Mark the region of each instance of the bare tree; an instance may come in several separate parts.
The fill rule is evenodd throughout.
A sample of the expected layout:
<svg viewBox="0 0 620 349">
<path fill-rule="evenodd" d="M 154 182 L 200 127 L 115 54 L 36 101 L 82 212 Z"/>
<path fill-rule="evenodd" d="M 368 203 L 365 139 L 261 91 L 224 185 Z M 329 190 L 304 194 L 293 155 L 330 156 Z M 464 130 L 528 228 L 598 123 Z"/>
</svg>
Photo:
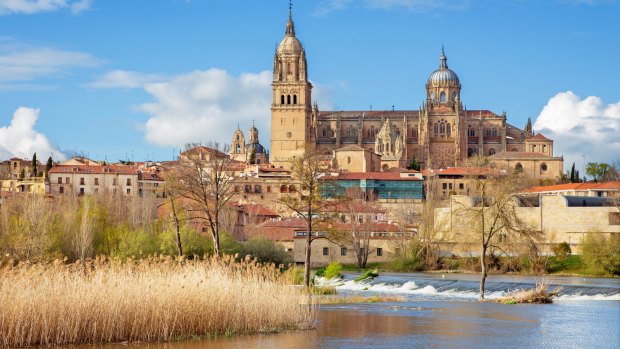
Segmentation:
<svg viewBox="0 0 620 349">
<path fill-rule="evenodd" d="M 320 155 L 307 153 L 304 158 L 296 158 L 292 160 L 292 166 L 291 170 L 294 185 L 300 185 L 303 192 L 286 195 L 279 200 L 279 203 L 288 209 L 294 212 L 305 220 L 307 225 L 307 232 L 305 246 L 305 256 L 304 283 L 307 288 L 310 284 L 310 268 L 311 244 L 314 239 L 313 234 L 315 225 L 323 220 L 316 214 L 321 212 L 325 202 L 321 195 L 321 179 L 329 165 Z"/>
<path fill-rule="evenodd" d="M 366 200 L 366 194 L 358 188 L 352 188 L 346 192 L 346 197 L 339 198 L 334 201 L 330 207 L 334 208 L 335 219 L 331 219 L 327 227 L 329 240 L 344 248 L 353 252 L 359 268 L 365 268 L 368 261 L 368 256 L 377 250 L 371 248 L 371 241 L 373 232 L 372 228 L 377 222 L 374 216 L 381 212 L 378 206 L 372 199 Z"/>
<path fill-rule="evenodd" d="M 489 262 L 488 258 L 491 249 L 502 250 L 501 244 L 507 240 L 519 240 L 524 242 L 533 243 L 541 238 L 542 232 L 533 229 L 521 219 L 517 211 L 518 205 L 513 194 L 522 188 L 521 184 L 523 179 L 519 174 L 505 173 L 486 167 L 476 167 L 475 164 L 485 164 L 484 159 L 472 162 L 469 169 L 469 178 L 471 187 L 470 196 L 467 200 L 462 201 L 454 200 L 459 221 L 456 225 L 464 229 L 471 227 L 472 240 L 479 248 L 481 271 L 479 298 L 484 300 L 485 284 L 488 273 Z"/>
<path fill-rule="evenodd" d="M 211 235 L 213 241 L 214 255 L 220 255 L 220 237 L 222 230 L 222 220 L 227 206 L 236 193 L 233 187 L 237 181 L 235 174 L 235 163 L 228 155 L 228 146 L 221 146 L 217 143 L 212 143 L 207 146 L 196 144 L 187 144 L 185 150 L 181 155 L 178 165 L 174 167 L 168 177 L 172 179 L 173 191 L 179 195 L 189 214 L 189 219 L 197 223 L 205 224 Z"/>
</svg>

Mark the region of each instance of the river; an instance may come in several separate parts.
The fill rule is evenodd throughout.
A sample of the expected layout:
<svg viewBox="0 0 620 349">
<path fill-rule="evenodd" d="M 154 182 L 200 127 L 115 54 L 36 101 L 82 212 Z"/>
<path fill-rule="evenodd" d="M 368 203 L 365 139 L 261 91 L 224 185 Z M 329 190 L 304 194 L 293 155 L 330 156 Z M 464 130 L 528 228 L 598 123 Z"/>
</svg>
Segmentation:
<svg viewBox="0 0 620 349">
<path fill-rule="evenodd" d="M 369 282 L 357 283 L 352 280 L 357 275 L 347 275 L 344 280 L 333 282 L 340 294 L 358 293 L 366 295 L 387 294 L 405 297 L 405 302 L 322 306 L 315 330 L 267 335 L 258 335 L 168 343 L 87 346 L 90 349 L 158 349 L 237 348 L 241 349 L 260 348 L 513 348 L 620 348 L 620 280 L 576 277 L 544 277 L 553 287 L 562 286 L 561 294 L 553 304 L 545 305 L 528 304 L 510 305 L 477 301 L 478 275 L 448 274 L 384 274 Z M 541 277 L 501 275 L 488 277 L 488 298 L 498 297 L 510 291 L 532 287 Z"/>
</svg>

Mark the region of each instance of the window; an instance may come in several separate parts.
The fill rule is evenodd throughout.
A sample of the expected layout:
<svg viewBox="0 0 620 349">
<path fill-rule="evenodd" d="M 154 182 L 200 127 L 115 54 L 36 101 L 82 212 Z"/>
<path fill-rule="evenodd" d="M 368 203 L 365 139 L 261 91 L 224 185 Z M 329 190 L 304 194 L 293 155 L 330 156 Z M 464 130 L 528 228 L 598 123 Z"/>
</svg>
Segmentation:
<svg viewBox="0 0 620 349">
<path fill-rule="evenodd" d="M 62 194 L 64 193 L 64 187 L 60 186 L 62 187 L 59 187 L 59 193 Z"/>
<path fill-rule="evenodd" d="M 449 189 L 452 190 L 453 188 L 453 184 L 451 183 L 449 183 Z"/>
<path fill-rule="evenodd" d="M 59 177 L 58 180 L 58 184 L 62 184 L 62 177 Z"/>
<path fill-rule="evenodd" d="M 255 185 L 254 188 L 254 192 L 257 193 L 261 193 L 262 189 L 260 185 Z"/>
<path fill-rule="evenodd" d="M 85 180 L 82 176 L 82 178 L 80 178 L 80 185 L 85 185 Z"/>
<path fill-rule="evenodd" d="M 475 155 L 475 152 L 473 148 L 468 148 L 468 157 L 471 157 Z"/>
<path fill-rule="evenodd" d="M 247 193 L 251 193 L 251 189 L 252 189 L 251 185 L 247 184 L 244 187 L 244 191 Z"/>
<path fill-rule="evenodd" d="M 281 104 L 285 104 L 285 99 L 284 95 L 281 95 Z"/>
<path fill-rule="evenodd" d="M 131 189 L 129 188 L 128 187 L 126 191 L 127 195 L 130 195 L 131 193 Z"/>
<path fill-rule="evenodd" d="M 455 101 L 457 96 L 457 94 L 458 93 L 454 92 L 452 94 L 452 101 Z"/>
<path fill-rule="evenodd" d="M 327 247 L 323 247 L 323 255 L 325 256 L 329 255 L 329 248 Z"/>
<path fill-rule="evenodd" d="M 131 179 L 129 178 L 127 178 L 126 183 L 127 186 L 131 186 Z"/>
<path fill-rule="evenodd" d="M 459 189 L 462 190 L 464 189 L 464 183 L 459 183 Z"/>
<path fill-rule="evenodd" d="M 494 155 L 495 153 L 496 155 L 496 152 L 494 148 L 490 148 L 492 149 L 489 149 L 488 154 L 490 156 Z"/>
<path fill-rule="evenodd" d="M 522 164 L 518 163 L 515 166 L 515 172 L 519 173 L 524 171 L 523 170 Z"/>
<path fill-rule="evenodd" d="M 79 194 L 82 195 L 84 195 L 85 191 L 84 192 L 84 188 L 80 188 Z"/>
<path fill-rule="evenodd" d="M 117 178 L 113 178 L 113 185 L 116 186 L 117 184 Z"/>
<path fill-rule="evenodd" d="M 283 193 L 287 193 L 288 191 L 288 187 L 286 185 L 282 185 L 280 188 L 280 192 Z"/>
<path fill-rule="evenodd" d="M 440 94 L 440 101 L 441 103 L 445 103 L 446 101 L 446 94 L 443 90 Z"/>
<path fill-rule="evenodd" d="M 297 191 L 296 187 L 294 185 L 290 185 L 292 186 L 289 186 L 289 192 L 293 193 Z"/>
<path fill-rule="evenodd" d="M 468 131 L 468 135 L 471 137 L 475 137 L 475 129 L 471 128 L 469 128 Z"/>
<path fill-rule="evenodd" d="M 266 189 L 267 193 L 270 193 L 271 191 L 271 186 L 267 186 Z"/>
<path fill-rule="evenodd" d="M 347 254 L 347 248 L 345 247 L 341 247 L 341 256 L 346 256 Z"/>
<path fill-rule="evenodd" d="M 99 178 L 94 178 L 94 185 L 99 185 Z"/>
<path fill-rule="evenodd" d="M 287 95 L 287 104 L 290 105 L 291 103 L 291 96 L 289 95 Z"/>
<path fill-rule="evenodd" d="M 65 178 L 65 183 L 68 184 L 70 184 L 70 178 L 68 177 Z"/>
<path fill-rule="evenodd" d="M 547 167 L 546 163 L 542 163 L 540 167 L 542 172 L 543 172 L 547 171 L 548 167 Z"/>
<path fill-rule="evenodd" d="M 446 190 L 447 188 L 447 183 L 442 183 L 442 189 Z"/>
<path fill-rule="evenodd" d="M 293 104 L 295 104 L 296 106 L 297 102 L 297 95 L 294 95 L 293 98 Z"/>
<path fill-rule="evenodd" d="M 376 252 L 377 254 L 377 256 L 383 256 L 383 252 L 382 248 L 377 248 Z"/>
</svg>

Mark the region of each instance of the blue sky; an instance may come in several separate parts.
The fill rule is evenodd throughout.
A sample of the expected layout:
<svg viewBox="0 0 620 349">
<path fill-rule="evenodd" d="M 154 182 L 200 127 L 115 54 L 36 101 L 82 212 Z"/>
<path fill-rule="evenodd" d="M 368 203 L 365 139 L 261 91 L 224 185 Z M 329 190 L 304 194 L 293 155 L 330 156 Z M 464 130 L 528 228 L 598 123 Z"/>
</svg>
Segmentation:
<svg viewBox="0 0 620 349">
<path fill-rule="evenodd" d="M 287 0 L 0 0 L 0 157 L 29 156 L 35 151 L 45 155 L 53 152 L 58 158 L 79 153 L 102 159 L 167 159 L 187 142 L 229 141 L 238 122 L 245 132 L 255 119 L 263 145 L 269 146 L 270 71 L 275 47 L 283 36 L 288 10 Z M 613 0 L 515 0 L 509 1 L 475 0 L 298 0 L 292 4 L 297 33 L 307 52 L 310 78 L 315 86 L 314 95 L 321 109 L 392 109 L 417 109 L 423 100 L 425 80 L 436 67 L 443 43 L 450 68 L 456 71 L 463 85 L 462 98 L 468 109 L 489 109 L 497 113 L 506 110 L 509 122 L 521 127 L 531 115 L 537 129 L 555 140 L 556 155 L 565 155 L 566 161 L 612 161 L 620 159 L 620 67 L 620 27 L 617 23 L 620 4 Z"/>
</svg>

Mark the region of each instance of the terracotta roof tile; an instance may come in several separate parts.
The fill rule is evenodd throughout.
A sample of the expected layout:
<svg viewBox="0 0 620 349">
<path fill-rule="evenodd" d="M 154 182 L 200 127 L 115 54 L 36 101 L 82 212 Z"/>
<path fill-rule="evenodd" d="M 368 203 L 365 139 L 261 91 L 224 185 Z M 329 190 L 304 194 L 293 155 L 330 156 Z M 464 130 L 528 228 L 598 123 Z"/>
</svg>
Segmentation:
<svg viewBox="0 0 620 349">
<path fill-rule="evenodd" d="M 134 166 L 114 165 L 99 166 L 81 165 L 55 165 L 50 169 L 49 173 L 72 173 L 95 174 L 137 174 L 138 168 Z"/>
<path fill-rule="evenodd" d="M 528 140 L 541 141 L 549 141 L 553 142 L 552 140 L 544 136 L 542 133 L 539 133 L 534 136 L 528 139 Z"/>
</svg>

